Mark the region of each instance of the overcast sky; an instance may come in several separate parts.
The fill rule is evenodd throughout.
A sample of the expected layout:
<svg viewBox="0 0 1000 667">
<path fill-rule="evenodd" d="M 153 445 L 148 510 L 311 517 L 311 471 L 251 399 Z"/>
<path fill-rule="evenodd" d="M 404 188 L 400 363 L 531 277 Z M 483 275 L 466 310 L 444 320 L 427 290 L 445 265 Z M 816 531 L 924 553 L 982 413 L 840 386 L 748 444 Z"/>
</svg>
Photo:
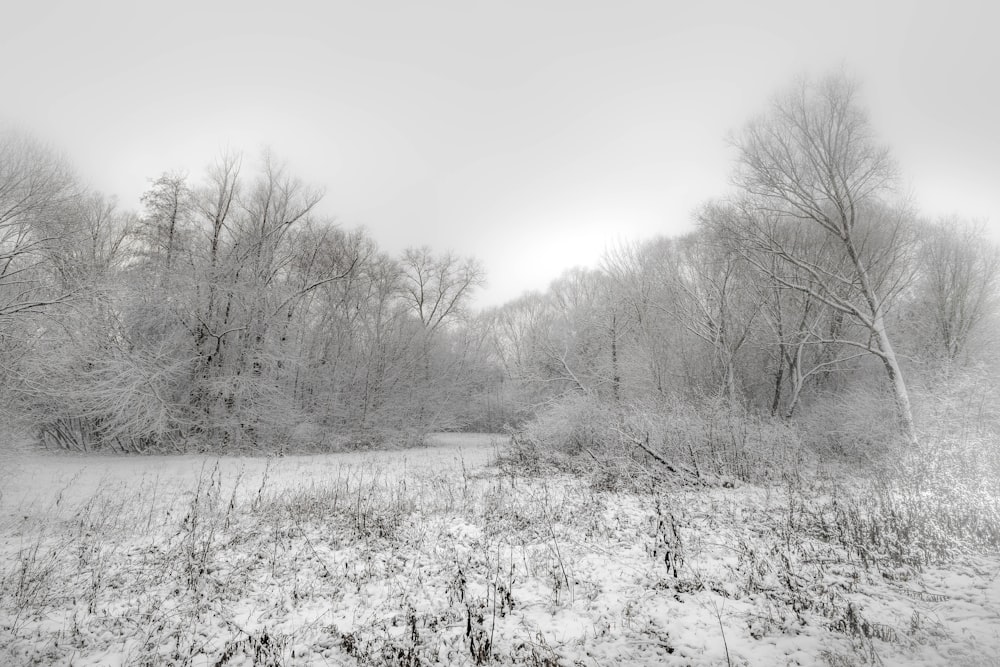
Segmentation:
<svg viewBox="0 0 1000 667">
<path fill-rule="evenodd" d="M 386 251 L 423 244 L 481 258 L 491 282 L 479 304 L 496 304 L 529 289 L 542 289 L 570 265 L 594 265 L 607 245 L 691 229 L 691 212 L 705 199 L 726 193 L 733 154 L 724 141 L 799 73 L 820 75 L 841 67 L 859 77 L 874 126 L 898 157 L 909 190 L 924 213 L 986 219 L 1000 240 L 1000 11 L 987 2 L 666 2 L 427 2 L 170 2 L 37 0 L 5 3 L 0 51 L 0 119 L 22 126 L 64 151 L 87 182 L 135 207 L 150 178 L 179 167 L 198 177 L 224 146 L 232 146 L 255 158 L 266 145 L 305 181 L 327 188 L 322 211 L 349 227 L 364 225 Z"/>
</svg>

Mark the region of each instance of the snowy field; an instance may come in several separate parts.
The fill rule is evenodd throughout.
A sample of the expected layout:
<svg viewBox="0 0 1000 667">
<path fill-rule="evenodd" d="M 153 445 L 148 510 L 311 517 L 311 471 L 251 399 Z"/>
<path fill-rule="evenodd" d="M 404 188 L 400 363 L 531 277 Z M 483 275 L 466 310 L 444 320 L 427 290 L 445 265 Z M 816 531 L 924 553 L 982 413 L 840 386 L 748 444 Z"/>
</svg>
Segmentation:
<svg viewBox="0 0 1000 667">
<path fill-rule="evenodd" d="M 495 463 L 499 443 L 491 436 L 448 435 L 419 450 L 273 458 L 34 456 L 7 463 L 0 475 L 0 665 L 463 665 L 490 664 L 568 665 L 1000 665 L 1000 557 L 961 551 L 935 561 L 890 567 L 877 555 L 852 550 L 819 527 L 836 514 L 843 488 L 827 476 L 771 487 L 663 489 L 654 496 L 601 489 L 586 480 L 552 474 L 527 476 Z"/>
</svg>

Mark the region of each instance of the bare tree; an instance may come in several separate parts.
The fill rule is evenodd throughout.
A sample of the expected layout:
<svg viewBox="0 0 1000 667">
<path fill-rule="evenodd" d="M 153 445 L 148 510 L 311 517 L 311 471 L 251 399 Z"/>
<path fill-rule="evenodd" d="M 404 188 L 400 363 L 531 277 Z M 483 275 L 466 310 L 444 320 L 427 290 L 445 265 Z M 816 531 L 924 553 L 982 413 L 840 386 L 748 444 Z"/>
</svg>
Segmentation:
<svg viewBox="0 0 1000 667">
<path fill-rule="evenodd" d="M 737 255 L 711 238 L 712 230 L 705 229 L 701 233 L 687 236 L 677 245 L 675 259 L 670 277 L 676 296 L 671 310 L 682 327 L 711 347 L 716 377 L 722 394 L 732 403 L 738 402 L 737 377 L 737 358 L 752 333 L 760 305 L 751 283 L 746 277 L 746 268 Z"/>
<path fill-rule="evenodd" d="M 209 240 L 209 253 L 210 267 L 214 270 L 217 265 L 220 246 L 232 212 L 240 194 L 241 186 L 240 175 L 243 161 L 242 154 L 228 151 L 223 153 L 209 171 L 208 178 L 209 183 L 199 194 L 197 208 L 207 226 L 207 232 Z"/>
<path fill-rule="evenodd" d="M 891 190 L 897 170 L 888 150 L 877 142 L 865 112 L 857 104 L 857 85 L 843 76 L 832 76 L 818 82 L 800 81 L 790 92 L 775 98 L 769 113 L 749 123 L 733 142 L 739 153 L 735 182 L 747 195 L 735 225 L 730 228 L 748 260 L 772 276 L 785 288 L 799 290 L 861 324 L 871 334 L 868 341 L 842 341 L 874 354 L 881 360 L 894 394 L 902 430 L 913 444 L 917 441 L 907 387 L 885 322 L 889 303 L 885 295 L 898 288 L 901 277 L 883 268 L 900 265 L 901 256 L 909 250 L 905 237 L 905 214 L 887 214 L 881 197 Z M 847 271 L 832 270 L 788 249 L 775 233 L 776 225 L 789 218 L 801 224 L 816 225 L 844 259 Z M 786 266 L 812 278 L 806 283 L 789 274 Z M 761 261 L 762 253 L 771 255 L 778 262 Z"/>
<path fill-rule="evenodd" d="M 52 220 L 47 227 L 51 231 L 59 230 L 47 247 L 45 255 L 61 290 L 67 292 L 84 288 L 99 288 L 131 259 L 130 246 L 136 230 L 136 217 L 133 212 L 119 209 L 117 199 L 95 192 L 78 196 L 71 205 L 64 207 L 57 217 Z"/>
<path fill-rule="evenodd" d="M 68 299 L 73 292 L 56 289 L 45 278 L 44 264 L 48 253 L 67 233 L 67 208 L 79 196 L 71 171 L 65 162 L 52 151 L 25 135 L 9 131 L 0 131 L 0 319 L 21 313 L 39 310 Z"/>
<path fill-rule="evenodd" d="M 444 406 L 453 395 L 451 386 L 446 380 L 448 374 L 436 362 L 443 357 L 436 348 L 448 339 L 448 324 L 464 319 L 468 302 L 475 289 L 485 283 L 485 274 L 477 260 L 470 258 L 463 259 L 449 252 L 435 256 L 428 247 L 406 249 L 400 262 L 402 295 L 403 302 L 420 323 L 420 363 L 422 371 L 422 387 L 418 386 L 416 422 L 429 425 L 437 422 Z"/>
<path fill-rule="evenodd" d="M 189 232 L 191 218 L 194 208 L 192 193 L 186 182 L 187 175 L 181 171 L 163 174 L 153 182 L 151 188 L 140 198 L 146 212 L 145 222 L 147 241 L 151 253 L 163 257 L 165 269 L 169 271 L 174 260 L 181 237 Z"/>
<path fill-rule="evenodd" d="M 653 392 L 659 396 L 664 395 L 664 375 L 662 347 L 668 335 L 656 318 L 655 308 L 656 298 L 662 286 L 650 252 L 661 240 L 655 240 L 651 242 L 623 244 L 606 251 L 602 261 L 602 270 L 607 276 L 612 297 L 624 320 L 628 322 L 628 339 L 633 352 L 631 356 L 635 367 L 625 371 L 631 376 L 631 382 L 643 393 Z M 627 351 L 625 365 L 630 366 Z"/>
<path fill-rule="evenodd" d="M 449 252 L 436 257 L 427 246 L 416 249 L 407 249 L 404 253 L 401 262 L 403 270 L 403 286 L 409 304 L 426 330 L 434 332 L 445 323 L 461 315 L 471 293 L 485 283 L 485 272 L 475 259 L 462 259 Z"/>
<path fill-rule="evenodd" d="M 595 396 L 609 386 L 614 391 L 614 371 L 610 364 L 616 362 L 617 350 L 612 352 L 610 344 L 614 330 L 603 301 L 602 273 L 577 267 L 566 271 L 550 285 L 549 291 L 553 316 L 548 322 L 548 329 L 541 348 L 548 381 L 562 380 L 570 389 Z"/>
<path fill-rule="evenodd" d="M 952 362 L 958 360 L 966 350 L 973 335 L 996 304 L 998 283 L 1000 285 L 1000 249 L 986 238 L 982 226 L 951 218 L 923 229 L 919 252 L 921 301 L 932 315 L 933 327 L 932 341 L 942 357 Z"/>
<path fill-rule="evenodd" d="M 784 283 L 791 280 L 814 289 L 820 289 L 812 275 L 780 260 L 773 252 L 758 252 L 749 266 L 769 268 L 743 277 L 756 293 L 762 319 L 770 333 L 774 364 L 773 387 L 770 410 L 772 415 L 780 413 L 787 419 L 792 418 L 808 381 L 829 381 L 836 372 L 850 368 L 847 362 L 869 354 L 842 344 L 841 339 L 850 333 L 842 312 L 832 309 L 814 297 L 811 292 L 788 288 Z M 842 255 L 832 251 L 836 248 L 821 229 L 801 225 L 796 221 L 787 220 L 770 231 L 786 251 L 816 266 L 823 266 L 828 273 L 850 274 Z M 733 211 L 723 205 L 708 205 L 701 212 L 702 223 L 711 228 L 714 224 L 726 230 L 725 220 Z M 754 246 L 735 243 L 738 239 L 728 238 L 736 255 L 745 257 L 754 252 Z M 848 298 L 850 291 L 841 286 L 840 296 Z M 840 257 L 840 263 L 833 261 L 833 257 Z"/>
</svg>

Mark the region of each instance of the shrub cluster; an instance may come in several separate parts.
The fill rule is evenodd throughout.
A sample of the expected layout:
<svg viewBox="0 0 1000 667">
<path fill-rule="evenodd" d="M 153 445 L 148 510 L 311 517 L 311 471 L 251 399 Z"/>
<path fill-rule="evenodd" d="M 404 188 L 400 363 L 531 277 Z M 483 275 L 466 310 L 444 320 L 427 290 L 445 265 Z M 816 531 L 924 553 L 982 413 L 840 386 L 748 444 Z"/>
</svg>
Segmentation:
<svg viewBox="0 0 1000 667">
<path fill-rule="evenodd" d="M 511 447 L 505 455 L 505 461 L 526 470 L 548 467 L 596 473 L 604 484 L 614 487 L 637 477 L 670 477 L 691 482 L 732 484 L 737 481 L 754 482 L 776 479 L 798 469 L 809 456 L 795 428 L 786 422 L 761 417 L 719 400 L 708 400 L 698 403 L 671 401 L 655 405 L 639 404 L 614 408 L 590 396 L 572 395 L 553 402 L 534 419 L 513 434 Z"/>
</svg>

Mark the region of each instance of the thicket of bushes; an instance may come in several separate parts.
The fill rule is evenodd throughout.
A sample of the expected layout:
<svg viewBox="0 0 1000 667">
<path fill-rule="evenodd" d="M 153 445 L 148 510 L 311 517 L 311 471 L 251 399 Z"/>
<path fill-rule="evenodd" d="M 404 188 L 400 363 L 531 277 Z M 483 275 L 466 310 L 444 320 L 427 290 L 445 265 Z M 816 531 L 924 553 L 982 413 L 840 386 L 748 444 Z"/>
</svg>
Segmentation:
<svg viewBox="0 0 1000 667">
<path fill-rule="evenodd" d="M 598 488 L 622 489 L 659 495 L 672 488 L 750 483 L 781 487 L 802 504 L 795 528 L 843 547 L 864 562 L 881 568 L 916 567 L 948 559 L 971 549 L 1000 549 L 1000 431 L 997 412 L 986 405 L 998 405 L 990 377 L 982 371 L 951 372 L 939 375 L 914 393 L 922 415 L 919 444 L 914 446 L 901 437 L 882 396 L 863 391 L 809 408 L 795 421 L 755 415 L 721 401 L 670 402 L 614 408 L 590 396 L 572 396 L 553 403 L 536 418 L 511 434 L 511 443 L 500 463 L 530 473 L 565 471 L 588 476 Z"/>
</svg>

